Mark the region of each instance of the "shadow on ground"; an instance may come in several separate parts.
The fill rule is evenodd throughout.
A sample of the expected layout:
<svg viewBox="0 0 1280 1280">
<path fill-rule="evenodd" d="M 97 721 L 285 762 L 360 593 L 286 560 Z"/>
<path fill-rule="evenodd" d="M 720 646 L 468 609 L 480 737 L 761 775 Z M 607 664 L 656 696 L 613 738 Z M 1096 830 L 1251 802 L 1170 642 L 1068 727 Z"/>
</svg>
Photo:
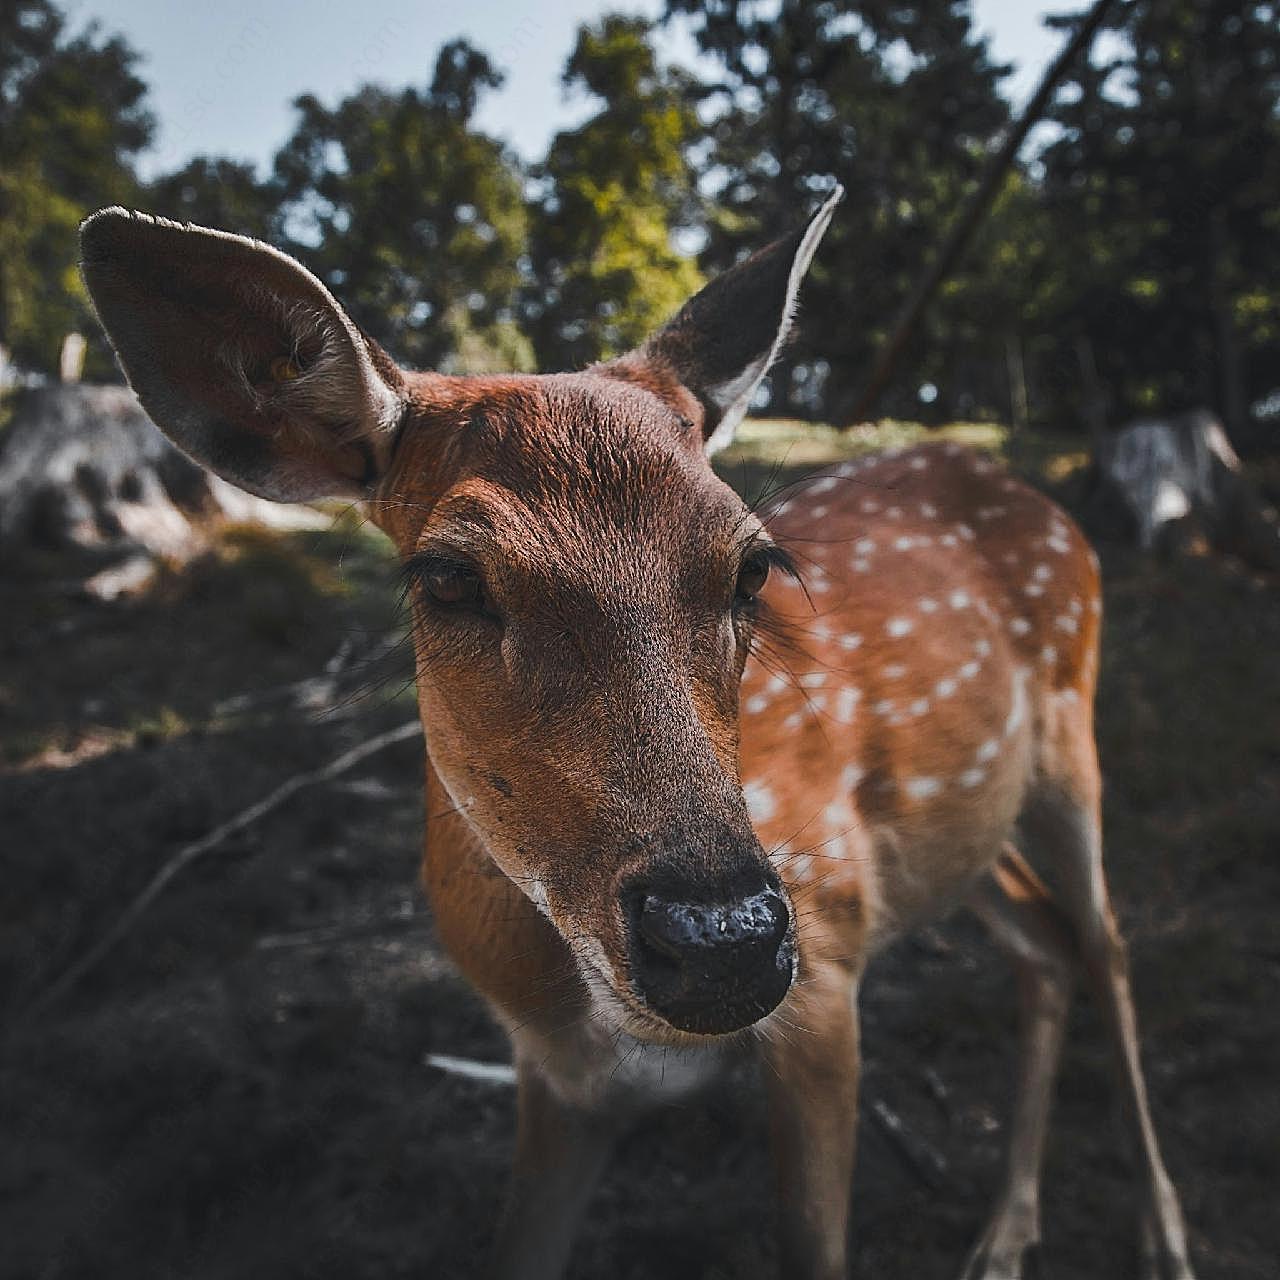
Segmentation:
<svg viewBox="0 0 1280 1280">
<path fill-rule="evenodd" d="M 29 1003 L 102 933 L 174 850 L 280 784 L 412 714 L 406 653 L 396 648 L 391 565 L 379 541 L 347 521 L 329 535 L 235 535 L 214 555 L 135 604 L 88 605 L 63 588 L 56 563 L 9 567 L 0 583 L 1 844 L 0 967 L 7 1007 L 0 1073 L 0 1267 L 2 1279 L 478 1277 L 501 1200 L 514 1117 L 509 1091 L 444 1075 L 422 1064 L 427 1052 L 501 1060 L 506 1043 L 438 950 L 415 881 L 421 823 L 419 746 L 398 745 L 336 783 L 304 792 L 176 879 L 118 949 L 58 1004 L 33 1013 Z M 1106 635 L 1099 709 L 1111 875 L 1129 938 L 1155 1112 L 1191 1227 L 1202 1280 L 1274 1277 L 1280 1251 L 1275 1189 L 1280 1185 L 1280 949 L 1274 922 L 1280 882 L 1280 592 L 1209 558 L 1158 566 L 1105 545 Z M 888 1105 L 946 1164 L 929 1180 L 879 1125 L 864 1122 L 855 1209 L 855 1275 L 926 1280 L 954 1276 L 996 1183 L 1013 1055 L 1012 980 L 976 926 L 960 917 L 902 943 L 874 966 L 865 990 L 866 1106 Z M 628 1140 L 595 1196 L 571 1275 L 636 1280 L 776 1277 L 763 1102 L 748 1072 L 716 1100 L 658 1116 Z M 1046 1257 L 1058 1280 L 1127 1276 L 1133 1271 L 1132 1192 L 1109 1109 L 1106 1046 L 1090 1007 L 1079 1003 L 1068 1042 L 1046 1180 Z M 770 474 L 764 461 L 737 458 L 728 474 L 751 489 Z"/>
</svg>

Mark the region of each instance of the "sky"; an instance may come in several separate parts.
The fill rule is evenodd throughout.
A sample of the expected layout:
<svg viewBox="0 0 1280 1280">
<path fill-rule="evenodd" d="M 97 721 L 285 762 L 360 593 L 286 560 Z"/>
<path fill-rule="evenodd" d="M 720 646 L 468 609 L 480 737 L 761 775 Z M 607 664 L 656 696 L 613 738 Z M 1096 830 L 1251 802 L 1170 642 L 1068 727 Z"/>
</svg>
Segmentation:
<svg viewBox="0 0 1280 1280">
<path fill-rule="evenodd" d="M 578 25 L 613 10 L 658 15 L 662 0 L 462 0 L 221 0 L 215 4 L 176 5 L 170 0 L 67 0 L 62 6 L 75 29 L 96 20 L 106 32 L 120 32 L 142 56 L 140 74 L 150 87 L 150 102 L 158 121 L 157 141 L 140 165 L 144 178 L 174 169 L 196 154 L 216 154 L 254 161 L 264 172 L 293 127 L 292 99 L 306 92 L 332 104 L 368 80 L 394 86 L 429 81 L 437 50 L 449 39 L 464 35 L 506 72 L 506 83 L 484 101 L 477 121 L 481 128 L 508 141 L 526 160 L 541 156 L 554 132 L 580 118 L 588 106 L 565 98 L 559 77 Z M 1045 6 L 1032 0 L 974 0 L 979 29 L 990 36 L 995 57 L 1016 64 L 1005 88 L 1017 105 L 1025 101 L 1063 37 L 1042 28 L 1041 15 L 1071 7 L 1061 0 Z M 696 53 L 687 34 L 677 31 L 664 38 L 666 54 L 691 63 Z"/>
</svg>

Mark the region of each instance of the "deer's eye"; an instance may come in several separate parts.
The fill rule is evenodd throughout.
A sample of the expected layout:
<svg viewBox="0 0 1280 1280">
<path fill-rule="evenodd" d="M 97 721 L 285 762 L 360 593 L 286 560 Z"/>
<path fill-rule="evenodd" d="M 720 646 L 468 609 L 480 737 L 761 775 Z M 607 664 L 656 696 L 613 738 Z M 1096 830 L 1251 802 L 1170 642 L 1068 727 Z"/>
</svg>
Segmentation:
<svg viewBox="0 0 1280 1280">
<path fill-rule="evenodd" d="M 740 568 L 735 591 L 735 604 L 740 605 L 748 605 L 754 602 L 758 594 L 763 588 L 768 577 L 770 569 L 770 559 L 766 553 L 760 551 L 749 554 L 743 562 Z"/>
<path fill-rule="evenodd" d="M 428 598 L 436 604 L 452 608 L 485 609 L 486 603 L 483 582 L 478 572 L 464 565 L 446 562 L 436 562 L 422 567 L 418 577 Z"/>
</svg>

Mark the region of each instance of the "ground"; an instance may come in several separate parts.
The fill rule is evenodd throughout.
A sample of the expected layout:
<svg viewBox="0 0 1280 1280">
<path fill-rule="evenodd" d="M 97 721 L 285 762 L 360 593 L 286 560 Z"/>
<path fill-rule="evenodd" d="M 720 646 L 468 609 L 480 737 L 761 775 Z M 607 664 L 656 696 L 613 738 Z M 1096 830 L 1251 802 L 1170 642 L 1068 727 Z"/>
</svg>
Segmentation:
<svg viewBox="0 0 1280 1280">
<path fill-rule="evenodd" d="M 172 854 L 284 782 L 414 714 L 405 651 L 382 643 L 399 635 L 391 559 L 378 537 L 345 512 L 328 534 L 228 533 L 213 553 L 132 603 L 92 604 L 76 596 L 71 567 L 55 556 L 6 565 L 0 575 L 0 965 L 0 1280 L 479 1277 L 504 1186 L 514 1118 L 511 1090 L 447 1075 L 423 1063 L 428 1052 L 504 1061 L 505 1040 L 436 947 L 416 882 L 421 820 L 419 745 L 398 744 L 335 781 L 306 789 L 181 872 L 84 980 L 49 1002 L 49 986 L 94 944 Z M 1280 589 L 1210 556 L 1159 564 L 1105 542 L 1106 619 L 1099 715 L 1110 873 L 1128 938 L 1156 1120 L 1183 1199 L 1201 1280 L 1275 1277 L 1280 1248 L 1280 949 L 1274 924 L 1280 884 Z M 1012 981 L 975 923 L 959 916 L 904 942 L 873 967 L 864 992 L 866 1087 L 854 1215 L 854 1275 L 948 1280 L 980 1227 L 998 1172 L 1013 1058 Z M 776 1276 L 762 1098 L 746 1070 L 716 1098 L 656 1117 L 625 1142 L 593 1202 L 570 1268 L 576 1280 L 703 1280 Z M 1107 1049 L 1095 1013 L 1082 998 L 1072 1020 L 1048 1161 L 1045 1203 L 1046 1271 L 1061 1280 L 1128 1276 L 1133 1270 L 1132 1193 L 1109 1106 Z M 894 437 L 896 428 L 846 441 L 811 432 L 759 428 L 724 466 L 727 478 L 751 490 L 780 462 L 785 477 L 828 457 Z M 1071 447 L 972 427 L 953 434 L 1005 450 L 1019 468 L 1070 493 Z M 888 1137 L 886 1108 L 906 1126 L 905 1142 Z"/>
</svg>

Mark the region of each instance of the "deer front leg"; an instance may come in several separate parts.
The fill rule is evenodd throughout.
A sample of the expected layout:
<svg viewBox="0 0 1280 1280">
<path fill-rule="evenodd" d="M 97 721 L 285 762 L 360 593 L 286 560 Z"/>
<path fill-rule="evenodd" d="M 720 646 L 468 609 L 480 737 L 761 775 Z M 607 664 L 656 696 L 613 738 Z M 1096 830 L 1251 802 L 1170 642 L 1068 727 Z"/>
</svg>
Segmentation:
<svg viewBox="0 0 1280 1280">
<path fill-rule="evenodd" d="M 780 1212 L 781 1275 L 791 1280 L 845 1280 L 850 1195 L 855 1153 L 859 1064 L 855 976 L 840 969 L 805 977 L 800 999 L 788 1003 L 768 1021 L 764 1055 Z"/>
<path fill-rule="evenodd" d="M 493 1273 L 500 1280 L 557 1280 L 565 1268 L 577 1224 L 611 1150 L 616 1130 L 612 1121 L 603 1114 L 575 1107 L 560 1099 L 535 1067 L 523 1062 L 518 1069 L 518 1113 L 515 1157 L 508 1202 L 498 1238 Z"/>
</svg>

